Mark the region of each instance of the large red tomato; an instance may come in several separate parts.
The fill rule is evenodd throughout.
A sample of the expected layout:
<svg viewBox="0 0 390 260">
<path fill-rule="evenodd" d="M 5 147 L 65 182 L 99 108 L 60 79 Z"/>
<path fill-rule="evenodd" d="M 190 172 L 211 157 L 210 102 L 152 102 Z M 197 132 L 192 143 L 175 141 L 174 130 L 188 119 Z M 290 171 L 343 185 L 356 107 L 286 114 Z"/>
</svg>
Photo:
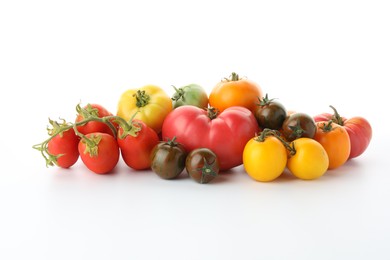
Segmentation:
<svg viewBox="0 0 390 260">
<path fill-rule="evenodd" d="M 172 111 L 165 119 L 162 128 L 162 136 L 163 140 L 176 138 L 176 141 L 182 144 L 188 152 L 198 148 L 208 148 L 215 152 L 220 163 L 221 172 L 242 164 L 242 155 L 245 145 L 259 130 L 257 122 L 251 111 L 246 108 L 237 106 L 229 107 L 219 114 L 215 108 L 203 109 L 193 106 L 182 106 Z"/>
<path fill-rule="evenodd" d="M 334 122 L 342 126 L 347 130 L 350 140 L 351 149 L 350 153 L 349 158 L 350 159 L 357 157 L 363 153 L 367 148 L 371 140 L 372 136 L 372 129 L 370 124 L 365 118 L 361 117 L 353 117 L 348 119 L 344 117 L 341 117 L 335 108 L 331 106 L 334 111 L 334 114 L 324 113 L 314 117 L 315 122 L 332 120 Z"/>
</svg>

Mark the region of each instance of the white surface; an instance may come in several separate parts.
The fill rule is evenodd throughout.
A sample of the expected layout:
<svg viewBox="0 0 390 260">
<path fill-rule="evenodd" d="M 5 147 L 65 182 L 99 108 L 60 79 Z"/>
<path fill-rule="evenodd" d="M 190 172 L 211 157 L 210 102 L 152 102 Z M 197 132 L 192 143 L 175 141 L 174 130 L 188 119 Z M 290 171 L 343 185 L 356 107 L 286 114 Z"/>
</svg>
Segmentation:
<svg viewBox="0 0 390 260">
<path fill-rule="evenodd" d="M 131 3 L 124 1 L 1 1 L 0 6 L 0 85 L 3 90 L 0 104 L 2 113 L 0 191 L 0 259 L 302 259 L 390 259 L 388 247 L 390 239 L 390 176 L 388 166 L 388 101 L 383 91 L 390 86 L 389 9 L 385 1 L 339 1 L 187 1 L 135 1 Z M 250 179 L 240 166 L 209 185 L 200 185 L 183 176 L 176 181 L 161 180 L 152 172 L 134 172 L 120 162 L 113 175 L 100 176 L 87 171 L 80 161 L 71 169 L 45 168 L 43 158 L 30 147 L 46 138 L 47 117 L 74 119 L 76 103 L 100 103 L 115 113 L 117 100 L 123 91 L 150 83 L 159 85 L 172 95 L 171 85 L 179 86 L 190 83 L 202 84 L 208 91 L 222 78 L 233 71 L 258 82 L 270 96 L 277 97 L 289 109 L 315 114 L 330 111 L 328 105 L 333 104 L 346 117 L 361 115 L 371 121 L 374 132 L 372 142 L 364 155 L 314 181 L 301 181 L 286 174 L 272 183 L 259 183 Z"/>
</svg>

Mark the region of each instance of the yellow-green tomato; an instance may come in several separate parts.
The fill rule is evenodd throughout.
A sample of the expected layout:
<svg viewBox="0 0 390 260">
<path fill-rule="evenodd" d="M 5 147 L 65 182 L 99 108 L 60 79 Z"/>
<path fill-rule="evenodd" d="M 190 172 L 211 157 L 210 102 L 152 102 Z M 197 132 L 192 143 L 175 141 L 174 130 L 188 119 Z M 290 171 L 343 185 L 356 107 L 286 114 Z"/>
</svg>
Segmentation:
<svg viewBox="0 0 390 260">
<path fill-rule="evenodd" d="M 260 137 L 256 137 L 249 140 L 246 145 L 243 152 L 243 162 L 244 168 L 250 177 L 257 181 L 267 182 L 275 179 L 280 176 L 283 172 L 286 166 L 287 160 L 287 152 L 285 147 L 282 142 L 273 136 L 266 136 L 263 141 Z"/>
<path fill-rule="evenodd" d="M 329 159 L 326 151 L 320 143 L 313 139 L 304 137 L 303 138 L 299 138 L 291 142 L 291 146 L 293 153 L 290 157 L 287 162 L 287 167 L 293 175 L 301 179 L 308 180 L 315 179 L 320 177 L 327 171 L 329 164 Z"/>
</svg>

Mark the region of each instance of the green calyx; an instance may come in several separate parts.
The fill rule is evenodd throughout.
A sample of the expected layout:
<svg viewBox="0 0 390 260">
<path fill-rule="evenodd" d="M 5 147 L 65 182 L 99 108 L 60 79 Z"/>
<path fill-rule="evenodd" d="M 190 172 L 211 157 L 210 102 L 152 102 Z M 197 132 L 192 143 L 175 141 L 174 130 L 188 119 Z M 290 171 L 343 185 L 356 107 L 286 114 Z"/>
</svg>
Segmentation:
<svg viewBox="0 0 390 260">
<path fill-rule="evenodd" d="M 97 108 L 93 108 L 91 104 L 87 104 L 85 108 L 81 107 L 79 103 L 76 107 L 76 112 L 81 115 L 83 119 L 87 119 L 93 117 L 99 117 L 99 110 Z"/>
<path fill-rule="evenodd" d="M 185 91 L 184 92 L 183 88 L 176 88 L 176 87 L 172 85 L 173 89 L 174 87 L 175 92 L 172 97 L 171 99 L 174 101 L 178 101 L 180 100 L 185 101 L 185 95 L 184 97 Z"/>
<path fill-rule="evenodd" d="M 259 97 L 258 96 L 259 103 L 258 103 L 255 105 L 261 106 L 265 106 L 270 104 L 274 99 L 270 99 L 269 100 L 268 95 L 267 93 L 263 99 L 262 99 Z"/>
<path fill-rule="evenodd" d="M 146 106 L 149 102 L 150 101 L 150 97 L 146 92 L 145 90 L 137 90 L 137 92 L 132 96 L 136 98 L 136 105 L 138 108 Z"/>
<path fill-rule="evenodd" d="M 133 115 L 127 123 L 123 118 L 117 117 L 114 119 L 120 126 L 123 130 L 123 131 L 119 137 L 120 139 L 124 139 L 125 137 L 129 135 L 133 137 L 137 137 L 139 132 L 143 129 L 142 128 L 141 124 L 134 122 L 134 119 L 138 112 L 137 110 L 137 112 L 133 114 Z"/>
<path fill-rule="evenodd" d="M 91 156 L 89 157 L 94 157 L 98 156 L 98 145 L 100 142 L 102 138 L 102 136 L 98 134 L 93 134 L 88 137 L 86 137 L 84 136 L 81 140 L 86 146 L 86 148 L 84 152 L 84 154 L 88 154 Z"/>
<path fill-rule="evenodd" d="M 292 139 L 293 137 L 293 139 L 302 137 L 302 135 L 306 132 L 300 125 L 300 121 L 297 121 L 297 124 L 294 126 L 289 126 L 289 128 L 292 132 L 290 136 Z"/>
<path fill-rule="evenodd" d="M 209 164 L 206 159 L 207 158 L 203 158 L 204 162 L 203 167 L 196 169 L 199 171 L 201 171 L 201 176 L 200 183 L 203 184 L 208 182 L 206 178 L 208 176 L 216 177 L 218 175 L 217 172 L 215 172 L 212 166 L 212 164 Z"/>
<path fill-rule="evenodd" d="M 324 132 L 331 132 L 333 129 L 333 125 L 331 124 L 335 123 L 331 120 L 330 119 L 327 123 L 323 123 L 319 128 Z"/>
</svg>

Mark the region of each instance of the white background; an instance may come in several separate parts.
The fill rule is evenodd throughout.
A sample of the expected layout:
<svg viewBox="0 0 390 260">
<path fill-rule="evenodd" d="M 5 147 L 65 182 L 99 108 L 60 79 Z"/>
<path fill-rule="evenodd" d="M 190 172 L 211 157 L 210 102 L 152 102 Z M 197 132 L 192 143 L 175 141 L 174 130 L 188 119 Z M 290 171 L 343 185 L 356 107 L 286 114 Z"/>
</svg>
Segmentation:
<svg viewBox="0 0 390 260">
<path fill-rule="evenodd" d="M 390 10 L 385 1 L 169 1 L 0 1 L 0 79 L 1 93 L 0 248 L 0 259 L 390 259 L 388 247 L 390 239 L 390 176 L 388 164 L 388 102 L 384 90 L 389 88 L 390 56 Z M 332 103 L 345 117 L 364 116 L 372 123 L 373 139 L 366 153 L 315 181 L 302 181 L 285 174 L 272 183 L 258 183 L 249 178 L 240 166 L 208 185 L 198 185 L 183 173 L 178 180 L 166 181 L 149 171 L 137 172 L 127 168 L 121 160 L 113 175 L 101 176 L 88 171 L 80 161 L 72 169 L 47 168 L 39 153 L 30 147 L 46 138 L 47 118 L 74 120 L 76 103 L 99 103 L 115 113 L 120 94 L 128 88 L 136 88 L 150 83 L 161 86 L 171 95 L 171 85 L 180 86 L 190 83 L 199 83 L 209 92 L 218 81 L 234 71 L 258 83 L 272 97 L 277 97 L 288 109 L 314 114 L 331 111 L 328 106 Z"/>
</svg>

